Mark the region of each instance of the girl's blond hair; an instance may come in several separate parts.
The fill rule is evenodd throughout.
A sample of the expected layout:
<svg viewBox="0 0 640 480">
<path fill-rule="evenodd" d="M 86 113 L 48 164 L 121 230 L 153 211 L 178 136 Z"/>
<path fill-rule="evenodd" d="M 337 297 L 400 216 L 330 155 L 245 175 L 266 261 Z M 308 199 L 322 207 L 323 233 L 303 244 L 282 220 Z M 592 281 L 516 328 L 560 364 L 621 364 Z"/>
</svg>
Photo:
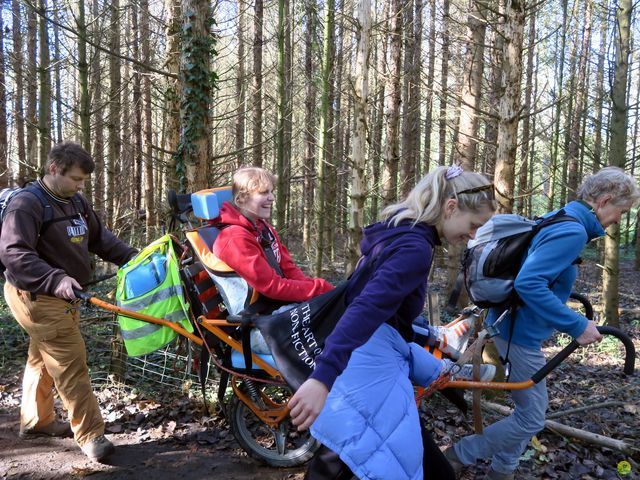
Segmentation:
<svg viewBox="0 0 640 480">
<path fill-rule="evenodd" d="M 275 188 L 277 180 L 277 176 L 265 169 L 253 166 L 239 168 L 235 173 L 234 172 L 232 190 L 233 202 L 237 205 L 239 200 L 242 201 L 252 193 L 259 192 Z"/>
<path fill-rule="evenodd" d="M 404 220 L 410 220 L 415 224 L 419 222 L 434 225 L 440 220 L 447 200 L 453 198 L 457 200 L 459 209 L 463 211 L 479 212 L 484 206 L 495 212 L 497 205 L 494 196 L 493 186 L 486 177 L 478 173 L 468 171 L 464 171 L 452 178 L 446 179 L 447 171 L 455 167 L 440 166 L 422 178 L 403 201 L 386 207 L 382 213 L 382 219 L 389 219 L 395 225 Z"/>
</svg>

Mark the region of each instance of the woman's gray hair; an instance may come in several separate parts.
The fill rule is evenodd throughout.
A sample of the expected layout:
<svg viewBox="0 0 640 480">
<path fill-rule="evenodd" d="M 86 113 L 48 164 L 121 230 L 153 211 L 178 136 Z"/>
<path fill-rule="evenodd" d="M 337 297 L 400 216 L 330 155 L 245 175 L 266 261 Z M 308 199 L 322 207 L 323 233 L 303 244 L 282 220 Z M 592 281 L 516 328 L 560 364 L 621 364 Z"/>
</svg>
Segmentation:
<svg viewBox="0 0 640 480">
<path fill-rule="evenodd" d="M 488 179 L 482 175 L 474 172 L 465 171 L 452 178 L 446 178 L 448 167 L 442 166 L 432 171 L 420 180 L 403 201 L 386 207 L 382 213 L 382 219 L 392 219 L 392 223 L 396 225 L 403 220 L 411 220 L 415 224 L 419 222 L 435 225 L 443 213 L 445 204 L 448 199 L 455 198 L 458 203 L 458 208 L 463 211 L 479 212 L 485 206 L 493 211 L 497 208 L 492 185 Z"/>
<path fill-rule="evenodd" d="M 577 197 L 582 200 L 595 202 L 603 195 L 608 194 L 612 196 L 612 203 L 619 206 L 630 203 L 635 204 L 640 198 L 640 193 L 637 183 L 633 177 L 620 168 L 612 166 L 608 166 L 591 175 L 587 176 L 577 190 Z"/>
</svg>

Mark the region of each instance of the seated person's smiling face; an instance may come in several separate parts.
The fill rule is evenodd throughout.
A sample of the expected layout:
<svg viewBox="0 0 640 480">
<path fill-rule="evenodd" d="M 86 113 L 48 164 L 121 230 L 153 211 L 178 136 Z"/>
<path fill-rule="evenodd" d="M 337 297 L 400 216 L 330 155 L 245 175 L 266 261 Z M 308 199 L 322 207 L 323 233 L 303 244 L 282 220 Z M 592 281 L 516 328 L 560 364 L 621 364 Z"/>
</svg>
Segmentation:
<svg viewBox="0 0 640 480">
<path fill-rule="evenodd" d="M 268 188 L 252 192 L 242 199 L 238 199 L 236 203 L 241 212 L 246 216 L 252 220 L 262 219 L 263 220 L 269 220 L 271 216 L 273 203 L 275 199 L 273 192 L 273 186 L 269 185 Z"/>
</svg>

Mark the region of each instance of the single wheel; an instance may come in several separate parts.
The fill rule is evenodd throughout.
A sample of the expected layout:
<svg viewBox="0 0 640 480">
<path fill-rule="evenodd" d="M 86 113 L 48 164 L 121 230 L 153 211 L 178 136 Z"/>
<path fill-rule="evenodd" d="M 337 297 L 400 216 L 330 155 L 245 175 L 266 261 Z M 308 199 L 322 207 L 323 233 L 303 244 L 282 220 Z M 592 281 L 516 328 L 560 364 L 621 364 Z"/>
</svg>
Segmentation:
<svg viewBox="0 0 640 480">
<path fill-rule="evenodd" d="M 260 420 L 237 396 L 233 395 L 229 407 L 229 414 L 230 430 L 242 448 L 253 458 L 274 467 L 292 467 L 302 465 L 310 459 L 321 444 L 311 436 L 309 431 L 298 432 L 288 417 L 276 428 L 272 428 Z M 285 403 L 292 396 L 289 387 L 251 383 L 242 385 L 243 392 L 248 394 L 249 387 L 256 389 L 271 400 L 279 404 Z M 257 404 L 264 408 L 263 402 L 258 400 Z"/>
<path fill-rule="evenodd" d="M 588 298 L 584 295 L 574 292 L 570 293 L 570 300 L 572 300 L 576 303 L 578 303 L 577 308 L 571 307 L 577 310 L 590 320 L 592 320 L 594 316 L 594 312 L 593 307 Z"/>
</svg>

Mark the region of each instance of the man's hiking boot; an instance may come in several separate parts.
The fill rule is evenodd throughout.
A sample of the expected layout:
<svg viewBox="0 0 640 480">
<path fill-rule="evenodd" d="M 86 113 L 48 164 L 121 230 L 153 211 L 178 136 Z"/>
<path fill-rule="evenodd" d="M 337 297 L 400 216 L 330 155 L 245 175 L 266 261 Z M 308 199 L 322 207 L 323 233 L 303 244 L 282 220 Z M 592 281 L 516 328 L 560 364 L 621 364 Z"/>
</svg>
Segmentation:
<svg viewBox="0 0 640 480">
<path fill-rule="evenodd" d="M 483 480 L 513 480 L 515 479 L 515 475 L 513 472 L 509 473 L 504 473 L 496 472 L 496 471 L 492 469 L 491 468 L 483 478 Z"/>
<path fill-rule="evenodd" d="M 115 449 L 113 444 L 103 435 L 100 435 L 81 446 L 81 450 L 86 456 L 95 461 L 101 461 L 113 453 Z"/>
<path fill-rule="evenodd" d="M 450 326 L 430 326 L 429 329 L 434 333 L 438 343 L 438 349 L 456 361 L 466 348 L 474 328 L 476 318 L 473 314 L 461 320 Z"/>
<path fill-rule="evenodd" d="M 452 468 L 456 476 L 457 477 L 461 472 L 465 466 L 463 463 L 461 463 L 457 455 L 453 446 L 453 445 L 445 449 L 443 453 L 445 457 L 448 461 Z"/>
<path fill-rule="evenodd" d="M 452 374 L 452 380 L 456 380 L 473 381 L 473 365 L 467 364 L 460 366 L 448 359 L 442 359 L 443 365 L 442 374 Z M 491 364 L 480 364 L 480 377 L 478 381 L 487 382 L 491 381 L 494 377 L 496 372 L 495 366 Z"/>
<path fill-rule="evenodd" d="M 69 422 L 60 421 L 56 419 L 52 422 L 42 427 L 35 427 L 27 429 L 21 429 L 19 434 L 20 438 L 26 439 L 40 436 L 61 437 L 69 437 L 73 435 Z"/>
</svg>

